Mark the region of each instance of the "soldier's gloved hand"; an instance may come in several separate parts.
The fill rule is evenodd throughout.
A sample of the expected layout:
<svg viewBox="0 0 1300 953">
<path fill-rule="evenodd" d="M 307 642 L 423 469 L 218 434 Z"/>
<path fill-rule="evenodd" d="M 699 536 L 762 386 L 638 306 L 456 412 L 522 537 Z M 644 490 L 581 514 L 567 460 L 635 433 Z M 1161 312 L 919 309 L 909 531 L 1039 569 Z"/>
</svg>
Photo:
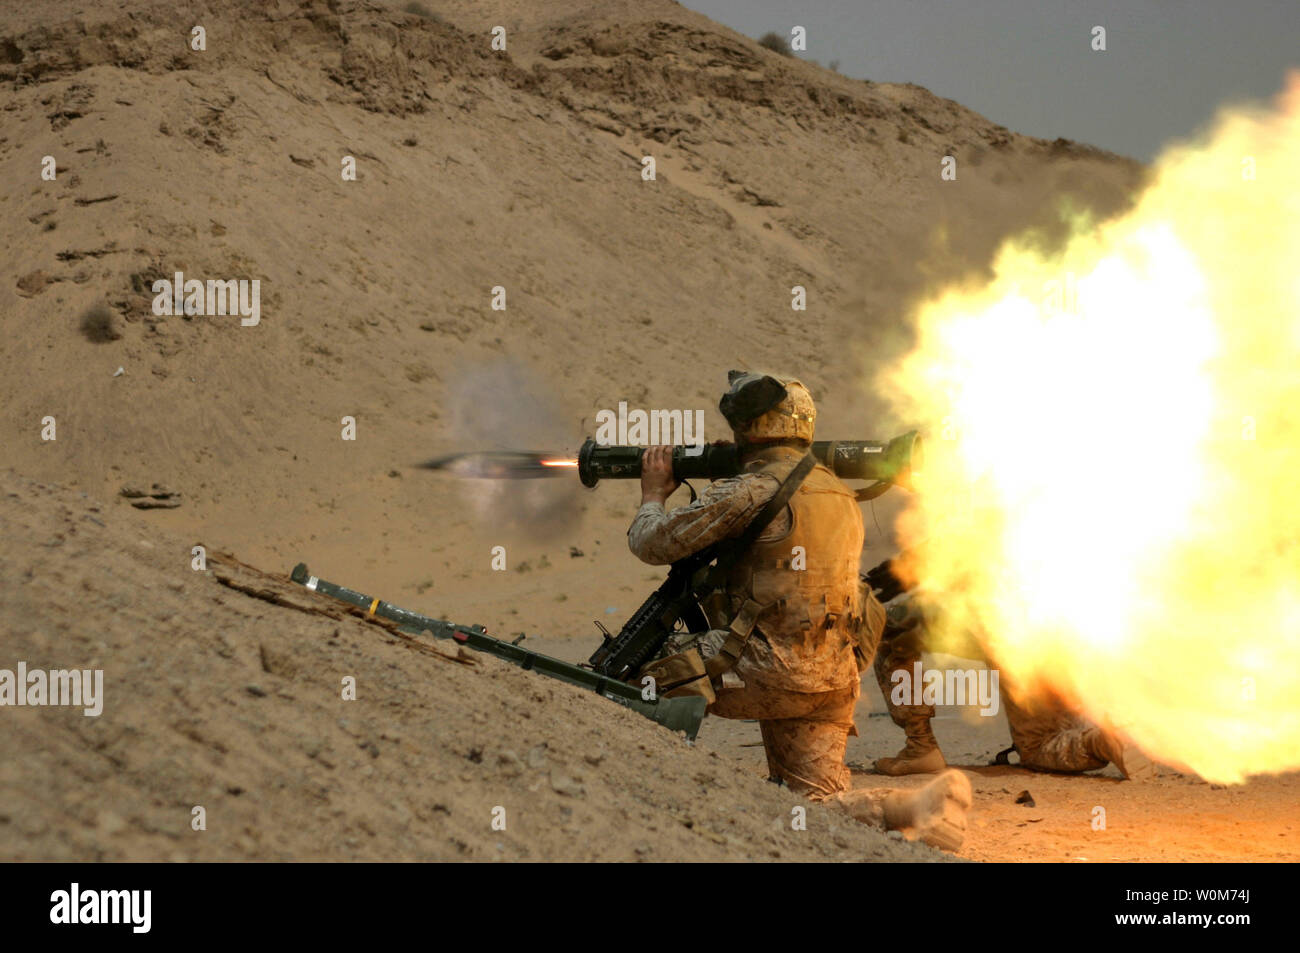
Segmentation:
<svg viewBox="0 0 1300 953">
<path fill-rule="evenodd" d="M 663 503 L 680 484 L 673 478 L 672 446 L 661 445 L 647 448 L 643 453 L 641 471 L 642 504 L 653 502 Z"/>
</svg>

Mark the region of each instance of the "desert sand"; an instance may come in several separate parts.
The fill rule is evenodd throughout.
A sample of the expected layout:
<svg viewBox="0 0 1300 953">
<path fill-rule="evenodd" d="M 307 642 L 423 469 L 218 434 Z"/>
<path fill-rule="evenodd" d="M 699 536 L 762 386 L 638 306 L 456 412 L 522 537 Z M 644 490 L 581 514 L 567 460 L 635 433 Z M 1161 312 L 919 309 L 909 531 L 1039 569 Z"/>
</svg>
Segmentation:
<svg viewBox="0 0 1300 953">
<path fill-rule="evenodd" d="M 0 857 L 7 859 L 286 859 L 937 860 L 947 856 L 809 807 L 807 831 L 789 830 L 797 798 L 765 781 L 757 724 L 708 721 L 695 745 L 603 700 L 488 659 L 438 658 L 359 618 L 281 607 L 221 583 L 221 562 L 276 592 L 299 560 L 322 577 L 576 661 L 596 647 L 595 619 L 616 628 L 664 574 L 632 558 L 623 538 L 639 497 L 632 483 L 464 482 L 411 468 L 415 462 L 458 449 L 577 449 L 600 408 L 703 408 L 710 440 L 728 435 L 715 403 L 731 366 L 798 374 L 819 400 L 819 438 L 886 438 L 912 425 L 886 416 L 869 382 L 907 343 L 908 307 L 943 283 L 982 275 L 1002 238 L 1033 228 L 1052 242 L 1063 200 L 1102 217 L 1124 208 L 1145 173 L 1138 163 L 1081 144 L 1024 137 L 916 86 L 873 83 L 783 57 L 668 0 L 428 2 L 436 17 L 405 13 L 399 3 L 214 0 L 203 15 L 207 50 L 189 48 L 192 15 L 178 2 L 50 0 L 0 9 L 0 167 L 4 180 L 0 447 L 1 666 L 103 667 L 108 699 L 99 719 L 61 708 L 0 711 Z M 1295 775 L 1222 790 L 1170 771 L 1142 786 L 1107 775 L 1063 778 L 983 765 L 1008 742 L 1004 721 L 952 713 L 936 726 L 951 762 L 969 770 L 977 795 L 963 857 L 977 860 L 1296 859 Z M 156 316 L 151 283 L 180 271 L 191 277 L 261 280 L 261 323 L 245 328 L 237 316 Z M 860 786 L 918 785 L 870 775 L 869 762 L 902 744 L 868 678 L 850 753 Z M 890 554 L 901 490 L 864 509 L 867 566 Z M 179 505 L 137 510 L 120 490 L 157 484 Z M 1088 827 L 1094 805 L 1108 805 L 1108 831 Z M 192 806 L 206 806 L 208 831 L 190 831 Z M 808 311 L 791 312 L 792 286 L 808 289 Z M 357 701 L 339 699 L 342 676 L 358 678 Z M 958 158 L 958 180 L 940 181 L 943 156 Z M 507 27 L 507 51 L 489 48 L 492 26 Z M 211 554 L 206 571 L 191 569 L 191 548 Z M 492 808 L 506 808 L 506 831 L 490 828 Z M 55 181 L 40 178 L 45 155 L 56 159 Z M 492 569 L 494 546 L 505 547 L 507 570 Z M 506 310 L 491 308 L 494 287 L 506 288 Z M 656 158 L 656 180 L 641 177 L 645 155 Z"/>
</svg>

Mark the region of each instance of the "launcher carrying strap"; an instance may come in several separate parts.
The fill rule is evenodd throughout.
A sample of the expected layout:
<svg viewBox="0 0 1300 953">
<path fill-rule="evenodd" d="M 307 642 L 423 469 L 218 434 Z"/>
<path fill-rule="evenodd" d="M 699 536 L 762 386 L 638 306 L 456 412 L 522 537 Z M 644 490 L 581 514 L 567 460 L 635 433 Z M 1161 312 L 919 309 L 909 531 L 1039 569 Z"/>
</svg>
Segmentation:
<svg viewBox="0 0 1300 953">
<path fill-rule="evenodd" d="M 854 494 L 855 498 L 858 502 L 869 502 L 880 496 L 894 486 L 893 482 L 883 481 L 877 481 L 868 487 L 856 490 Z"/>
<path fill-rule="evenodd" d="M 810 452 L 803 457 L 782 482 L 773 496 L 748 525 L 743 533 L 733 541 L 716 563 L 720 568 L 725 560 L 727 571 L 745 550 L 752 545 L 777 515 L 788 505 L 789 501 L 818 462 L 815 456 Z"/>
<path fill-rule="evenodd" d="M 811 452 L 803 457 L 782 482 L 773 496 L 739 537 L 729 542 L 708 574 L 706 589 L 722 588 L 728 573 L 742 555 L 785 507 L 818 462 Z M 728 627 L 728 634 L 718 653 L 706 661 L 705 668 L 711 679 L 716 679 L 736 664 L 751 634 L 759 616 L 766 607 L 748 598 Z"/>
</svg>

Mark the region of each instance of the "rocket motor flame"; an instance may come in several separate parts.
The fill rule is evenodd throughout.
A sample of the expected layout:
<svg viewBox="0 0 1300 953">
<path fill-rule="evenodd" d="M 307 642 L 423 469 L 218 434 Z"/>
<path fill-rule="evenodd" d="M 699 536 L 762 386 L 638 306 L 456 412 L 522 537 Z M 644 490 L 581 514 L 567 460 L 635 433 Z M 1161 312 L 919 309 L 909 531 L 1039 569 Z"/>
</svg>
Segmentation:
<svg viewBox="0 0 1300 953">
<path fill-rule="evenodd" d="M 1152 757 L 1222 783 L 1300 767 L 1300 187 L 1300 74 L 1294 74 L 1275 107 L 1227 110 L 1201 142 L 1169 149 L 1157 160 L 1151 182 L 1129 213 L 1099 226 L 1077 220 L 1062 251 L 1050 254 L 1021 241 L 1001 249 L 989 284 L 950 289 L 918 310 L 916 349 L 877 383 L 904 419 L 928 422 L 931 450 L 911 508 L 899 521 L 903 544 L 924 543 L 912 568 L 942 613 L 937 639 L 972 629 L 982 636 L 995 664 L 1025 697 L 1054 693 L 1074 700 L 1091 719 L 1122 729 Z"/>
<path fill-rule="evenodd" d="M 578 468 L 578 459 L 549 452 L 517 451 L 484 451 L 451 454 L 417 465 L 422 468 L 445 471 L 461 478 L 498 480 L 547 478 L 564 476 L 564 468 Z"/>
</svg>

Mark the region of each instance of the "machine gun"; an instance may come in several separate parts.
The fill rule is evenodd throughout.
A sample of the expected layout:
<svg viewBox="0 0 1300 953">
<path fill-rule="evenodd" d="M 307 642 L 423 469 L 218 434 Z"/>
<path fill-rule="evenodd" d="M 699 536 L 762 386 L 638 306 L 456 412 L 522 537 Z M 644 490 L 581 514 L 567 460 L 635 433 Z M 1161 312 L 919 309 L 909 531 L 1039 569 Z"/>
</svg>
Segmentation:
<svg viewBox="0 0 1300 953">
<path fill-rule="evenodd" d="M 714 544 L 673 563 L 665 580 L 642 604 L 624 625 L 616 637 L 604 631 L 605 641 L 589 659 L 589 663 L 596 672 L 621 681 L 634 677 L 644 663 L 658 651 L 680 623 L 686 631 L 701 632 L 709 628 L 698 600 L 711 588 L 708 578 L 711 565 L 719 556 L 721 544 Z"/>
</svg>

